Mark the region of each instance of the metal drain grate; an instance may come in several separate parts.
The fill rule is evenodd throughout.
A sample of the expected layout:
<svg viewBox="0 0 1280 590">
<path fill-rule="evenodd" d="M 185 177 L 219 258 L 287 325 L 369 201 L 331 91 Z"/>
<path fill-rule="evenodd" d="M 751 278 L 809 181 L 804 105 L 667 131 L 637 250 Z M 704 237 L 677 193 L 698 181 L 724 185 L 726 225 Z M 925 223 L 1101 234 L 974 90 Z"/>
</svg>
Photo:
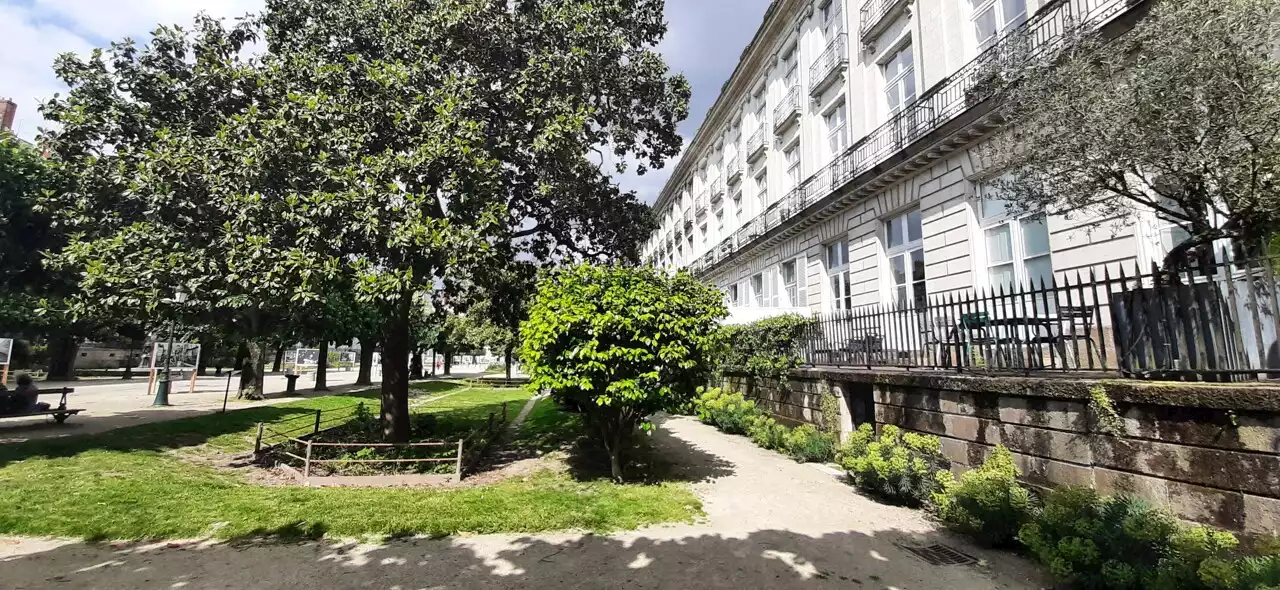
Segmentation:
<svg viewBox="0 0 1280 590">
<path fill-rule="evenodd" d="M 945 566 L 956 565 L 969 565 L 977 563 L 977 559 L 948 546 L 940 544 L 931 545 L 926 547 L 921 547 L 898 544 L 897 546 L 933 565 Z"/>
</svg>

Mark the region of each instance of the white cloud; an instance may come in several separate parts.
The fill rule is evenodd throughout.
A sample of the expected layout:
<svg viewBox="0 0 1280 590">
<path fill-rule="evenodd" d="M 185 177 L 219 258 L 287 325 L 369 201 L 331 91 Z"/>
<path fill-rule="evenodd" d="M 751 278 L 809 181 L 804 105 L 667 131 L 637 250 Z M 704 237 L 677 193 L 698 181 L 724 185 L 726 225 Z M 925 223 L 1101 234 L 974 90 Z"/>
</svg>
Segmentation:
<svg viewBox="0 0 1280 590">
<path fill-rule="evenodd" d="M 232 18 L 263 9 L 264 0 L 34 0 L 27 2 L 0 0 L 0 36 L 11 49 L 5 60 L 0 61 L 0 96 L 13 99 L 19 106 L 13 131 L 27 139 L 34 139 L 41 127 L 46 125 L 38 111 L 39 104 L 57 93 L 65 93 L 66 87 L 54 76 L 52 66 L 55 57 L 65 51 L 85 55 L 93 49 L 128 37 L 144 42 L 159 23 L 190 25 L 195 15 L 202 10 L 215 17 Z"/>
</svg>

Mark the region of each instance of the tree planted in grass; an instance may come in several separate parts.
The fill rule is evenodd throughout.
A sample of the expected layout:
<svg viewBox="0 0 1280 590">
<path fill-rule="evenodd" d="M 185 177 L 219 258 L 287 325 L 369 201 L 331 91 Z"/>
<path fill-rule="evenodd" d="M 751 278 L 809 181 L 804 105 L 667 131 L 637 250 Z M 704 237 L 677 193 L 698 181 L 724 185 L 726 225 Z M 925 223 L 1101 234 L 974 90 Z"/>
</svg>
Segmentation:
<svg viewBox="0 0 1280 590">
<path fill-rule="evenodd" d="M 649 429 L 648 417 L 658 411 L 673 410 L 690 402 L 711 371 L 718 321 L 727 315 L 721 294 L 684 272 L 671 276 L 653 268 L 583 265 L 561 270 L 542 279 L 529 311 L 529 318 L 521 327 L 521 358 L 534 385 L 581 409 L 590 429 L 599 436 L 609 454 L 613 478 L 621 479 L 632 437 L 639 428 Z"/>
</svg>

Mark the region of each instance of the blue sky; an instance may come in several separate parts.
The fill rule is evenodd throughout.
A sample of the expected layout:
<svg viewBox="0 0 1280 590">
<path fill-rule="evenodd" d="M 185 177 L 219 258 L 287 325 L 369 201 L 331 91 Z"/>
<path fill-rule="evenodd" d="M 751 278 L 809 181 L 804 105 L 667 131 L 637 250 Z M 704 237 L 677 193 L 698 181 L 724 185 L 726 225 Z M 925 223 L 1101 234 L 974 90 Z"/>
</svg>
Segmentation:
<svg viewBox="0 0 1280 590">
<path fill-rule="evenodd" d="M 233 17 L 262 9 L 263 0 L 0 0 L 0 38 L 6 39 L 6 56 L 0 65 L 0 96 L 12 98 L 19 105 L 15 131 L 24 138 L 33 139 L 43 123 L 36 109 L 39 102 L 64 89 L 52 75 L 51 64 L 57 54 L 68 51 L 85 53 L 127 36 L 142 40 L 156 24 L 189 24 L 196 13 L 202 10 L 219 17 Z M 670 28 L 668 36 L 660 48 L 671 67 L 689 77 L 693 91 L 690 117 L 679 131 L 689 141 L 735 66 L 739 56 L 761 22 L 770 0 L 667 0 L 666 13 Z M 617 179 L 624 188 L 636 190 L 644 201 L 653 202 L 674 165 L 672 161 L 664 169 L 639 177 L 629 173 Z"/>
</svg>

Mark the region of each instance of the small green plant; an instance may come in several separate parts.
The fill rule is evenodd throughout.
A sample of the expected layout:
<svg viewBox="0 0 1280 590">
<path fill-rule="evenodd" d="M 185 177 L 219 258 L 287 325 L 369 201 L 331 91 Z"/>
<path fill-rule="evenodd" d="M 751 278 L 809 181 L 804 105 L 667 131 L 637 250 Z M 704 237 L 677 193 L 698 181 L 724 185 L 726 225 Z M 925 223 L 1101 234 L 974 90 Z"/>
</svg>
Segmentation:
<svg viewBox="0 0 1280 590">
<path fill-rule="evenodd" d="M 875 439 L 875 434 L 874 427 L 868 423 L 864 423 L 851 433 L 846 441 L 838 446 L 835 453 L 835 462 L 845 466 L 847 461 L 864 454 L 868 445 Z"/>
<path fill-rule="evenodd" d="M 1118 413 L 1115 407 L 1114 402 L 1101 385 L 1095 385 L 1088 390 L 1089 398 L 1089 406 L 1097 421 L 1099 429 L 1103 433 L 1114 436 L 1119 436 L 1125 432 L 1125 424 L 1123 419 Z"/>
<path fill-rule="evenodd" d="M 824 382 L 824 390 L 819 399 L 819 406 L 822 417 L 822 431 L 838 438 L 840 434 L 840 408 L 839 399 Z"/>
<path fill-rule="evenodd" d="M 812 425 L 806 424 L 795 428 L 785 434 L 783 443 L 786 453 L 800 462 L 823 462 L 830 461 L 834 456 L 837 443 L 836 438 L 827 433 L 821 432 Z"/>
<path fill-rule="evenodd" d="M 982 466 L 964 473 L 957 483 L 949 471 L 940 471 L 937 476 L 941 490 L 934 495 L 934 503 L 940 517 L 947 526 L 975 538 L 985 544 L 999 547 L 1013 544 L 1020 530 L 1031 518 L 1032 506 L 1030 493 L 1017 482 L 1018 472 L 1011 452 L 1002 445 L 998 445 Z"/>
<path fill-rule="evenodd" d="M 754 401 L 746 400 L 742 394 L 734 392 L 724 392 L 716 387 L 705 392 L 697 398 L 696 411 L 698 418 L 705 423 L 712 425 L 729 434 L 748 434 L 748 429 L 752 424 L 752 419 L 762 413 L 757 409 Z"/>
<path fill-rule="evenodd" d="M 789 429 L 771 417 L 762 414 L 754 418 L 748 427 L 748 435 L 757 446 L 772 450 L 779 450 L 785 448 L 786 440 Z"/>
<path fill-rule="evenodd" d="M 895 426 L 887 425 L 882 428 L 880 437 L 867 445 L 864 453 L 845 459 L 843 465 L 850 473 L 856 486 L 872 495 L 893 503 L 909 506 L 920 506 L 928 503 L 940 485 L 936 473 L 946 468 L 947 461 L 941 454 L 939 439 L 934 436 L 903 432 Z"/>
<path fill-rule="evenodd" d="M 1018 538 L 1036 559 L 1047 566 L 1055 577 L 1076 587 L 1123 590 L 1148 588 L 1155 583 L 1162 560 L 1173 553 L 1173 537 L 1180 527 L 1170 514 L 1136 498 L 1126 496 L 1105 498 L 1089 488 L 1065 488 L 1048 493 L 1040 513 L 1019 532 Z"/>
</svg>

